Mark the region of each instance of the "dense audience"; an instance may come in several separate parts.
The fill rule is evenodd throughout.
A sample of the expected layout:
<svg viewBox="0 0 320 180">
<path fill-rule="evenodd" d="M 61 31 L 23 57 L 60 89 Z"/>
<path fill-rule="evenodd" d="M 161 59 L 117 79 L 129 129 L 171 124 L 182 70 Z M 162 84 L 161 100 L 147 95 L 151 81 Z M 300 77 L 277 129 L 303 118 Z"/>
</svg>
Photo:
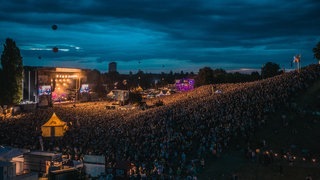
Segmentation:
<svg viewBox="0 0 320 180">
<path fill-rule="evenodd" d="M 63 138 L 53 139 L 44 139 L 45 150 L 61 152 L 71 159 L 80 160 L 87 154 L 106 156 L 107 166 L 112 167 L 119 161 L 127 161 L 132 163 L 137 167 L 130 171 L 133 176 L 138 176 L 143 179 L 151 177 L 163 179 L 196 178 L 199 168 L 204 167 L 206 156 L 218 156 L 229 146 L 230 140 L 234 137 L 242 137 L 248 140 L 255 132 L 256 128 L 263 124 L 265 113 L 274 111 L 279 105 L 288 104 L 290 98 L 301 90 L 305 89 L 320 77 L 320 65 L 312 65 L 305 68 L 299 73 L 295 71 L 282 74 L 275 77 L 255 82 L 245 83 L 214 85 L 202 86 L 190 92 L 179 93 L 160 99 L 164 102 L 164 106 L 143 110 L 106 110 L 104 102 L 76 104 L 78 106 L 66 105 L 61 105 L 46 109 L 39 109 L 34 112 L 28 113 L 2 118 L 0 122 L 1 129 L 0 134 L 0 144 L 29 149 L 40 149 L 39 137 L 41 137 L 41 127 L 51 116 L 54 111 L 63 121 L 68 123 L 69 128 Z"/>
</svg>

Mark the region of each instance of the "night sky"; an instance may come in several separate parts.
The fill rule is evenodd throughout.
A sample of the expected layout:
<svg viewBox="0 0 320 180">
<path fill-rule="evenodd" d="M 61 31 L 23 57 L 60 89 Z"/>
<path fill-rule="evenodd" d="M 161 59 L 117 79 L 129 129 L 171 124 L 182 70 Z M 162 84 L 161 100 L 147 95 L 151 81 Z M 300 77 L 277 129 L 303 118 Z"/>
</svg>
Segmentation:
<svg viewBox="0 0 320 180">
<path fill-rule="evenodd" d="M 102 72 L 107 72 L 109 63 L 113 61 L 118 63 L 118 72 L 128 74 L 131 70 L 134 74 L 140 69 L 148 73 L 171 72 L 198 72 L 200 68 L 208 66 L 214 69 L 221 68 L 228 70 L 237 69 L 260 69 L 263 64 L 269 61 L 274 62 L 285 68 L 291 68 L 291 63 L 295 54 L 302 54 L 301 62 L 303 66 L 318 62 L 313 57 L 312 49 L 320 40 L 320 0 L 243 0 L 239 1 L 223 0 L 161 0 L 157 1 L 109 0 L 0 0 L 0 32 L 1 54 L 6 37 L 12 38 L 20 49 L 24 65 L 35 66 L 75 67 L 79 68 L 96 69 Z M 59 48 L 58 52 L 51 51 L 54 46 Z M 53 30 L 51 25 L 57 25 L 57 29 Z"/>
</svg>

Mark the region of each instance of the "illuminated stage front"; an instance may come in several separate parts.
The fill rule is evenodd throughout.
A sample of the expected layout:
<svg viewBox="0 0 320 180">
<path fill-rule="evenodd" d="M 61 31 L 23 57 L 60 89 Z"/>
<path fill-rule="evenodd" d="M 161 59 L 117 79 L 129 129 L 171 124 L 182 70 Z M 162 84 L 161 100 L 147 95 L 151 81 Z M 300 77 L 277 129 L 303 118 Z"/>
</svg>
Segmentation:
<svg viewBox="0 0 320 180">
<path fill-rule="evenodd" d="M 73 101 L 77 100 L 82 86 L 82 82 L 86 82 L 86 77 L 81 69 L 65 68 L 41 68 L 37 70 L 37 84 L 38 90 L 37 94 L 38 98 L 38 106 L 46 106 L 50 105 L 54 102 Z"/>
<path fill-rule="evenodd" d="M 81 83 L 78 75 L 71 75 L 63 73 L 58 73 L 60 74 L 56 74 L 56 78 L 51 79 L 51 86 L 53 91 L 52 92 L 51 97 L 53 101 L 59 101 L 73 100 L 75 97 L 76 99 L 76 92 L 79 91 L 80 83 Z"/>
</svg>

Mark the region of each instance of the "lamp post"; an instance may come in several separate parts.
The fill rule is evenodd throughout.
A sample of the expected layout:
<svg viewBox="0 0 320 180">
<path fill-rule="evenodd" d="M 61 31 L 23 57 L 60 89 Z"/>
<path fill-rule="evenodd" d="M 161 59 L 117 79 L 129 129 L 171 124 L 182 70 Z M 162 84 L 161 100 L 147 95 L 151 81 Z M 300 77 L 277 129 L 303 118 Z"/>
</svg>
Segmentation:
<svg viewBox="0 0 320 180">
<path fill-rule="evenodd" d="M 75 78 L 76 76 L 75 83 L 76 83 L 75 90 L 75 96 L 74 105 L 75 107 L 79 94 L 78 90 L 79 91 L 80 90 L 81 80 L 81 76 L 76 75 Z"/>
</svg>

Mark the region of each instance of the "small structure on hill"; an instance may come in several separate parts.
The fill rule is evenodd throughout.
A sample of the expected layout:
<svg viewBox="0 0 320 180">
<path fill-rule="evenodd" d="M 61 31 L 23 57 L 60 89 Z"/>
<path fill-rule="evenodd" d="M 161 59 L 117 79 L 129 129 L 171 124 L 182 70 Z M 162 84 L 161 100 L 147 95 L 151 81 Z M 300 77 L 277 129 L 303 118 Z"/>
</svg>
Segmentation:
<svg viewBox="0 0 320 180">
<path fill-rule="evenodd" d="M 41 126 L 42 134 L 43 137 L 62 137 L 66 131 L 67 130 L 67 126 L 66 122 L 62 121 L 54 112 L 53 114 L 49 120 L 43 125 Z"/>
<path fill-rule="evenodd" d="M 35 172 L 45 174 L 43 173 L 48 173 L 50 165 L 53 163 L 60 168 L 55 168 L 59 170 L 62 165 L 62 154 L 60 153 L 47 152 L 39 151 L 33 151 L 24 154 L 24 170 L 26 170 L 29 172 Z"/>
<path fill-rule="evenodd" d="M 123 106 L 123 105 L 127 104 L 127 103 L 129 99 L 129 91 L 127 90 L 112 90 L 107 96 L 112 99 L 118 103 Z"/>
<path fill-rule="evenodd" d="M 178 79 L 177 81 L 176 79 L 175 85 L 177 90 L 180 91 L 186 91 L 193 90 L 194 88 L 195 80 L 193 79 Z"/>
</svg>

